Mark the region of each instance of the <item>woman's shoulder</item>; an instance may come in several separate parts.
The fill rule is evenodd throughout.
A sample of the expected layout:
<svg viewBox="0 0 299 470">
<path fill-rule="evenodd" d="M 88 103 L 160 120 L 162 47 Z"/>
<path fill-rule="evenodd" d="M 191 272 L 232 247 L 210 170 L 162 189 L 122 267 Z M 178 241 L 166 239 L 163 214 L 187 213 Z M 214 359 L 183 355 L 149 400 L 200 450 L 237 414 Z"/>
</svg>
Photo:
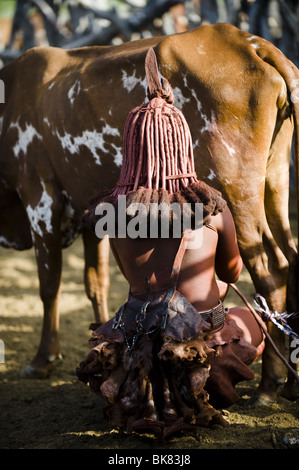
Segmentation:
<svg viewBox="0 0 299 470">
<path fill-rule="evenodd" d="M 206 225 L 208 229 L 209 228 L 218 232 L 219 233 L 226 229 L 230 227 L 234 227 L 234 223 L 233 219 L 232 214 L 229 208 L 226 206 L 224 210 L 216 215 L 211 217 L 210 223 Z"/>
</svg>

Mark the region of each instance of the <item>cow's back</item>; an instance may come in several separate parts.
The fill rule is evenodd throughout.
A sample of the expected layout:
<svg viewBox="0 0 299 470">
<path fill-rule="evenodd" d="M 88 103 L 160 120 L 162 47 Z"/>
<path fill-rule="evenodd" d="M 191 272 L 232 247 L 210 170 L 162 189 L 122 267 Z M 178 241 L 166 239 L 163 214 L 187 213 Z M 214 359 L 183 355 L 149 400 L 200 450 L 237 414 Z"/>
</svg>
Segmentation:
<svg viewBox="0 0 299 470">
<path fill-rule="evenodd" d="M 0 77 L 6 85 L 6 102 L 0 111 L 3 116 L 1 149 L 6 148 L 1 167 L 3 172 L 8 162 L 7 152 L 11 154 L 12 143 L 20 136 L 19 127 L 24 132 L 30 125 L 29 135 L 42 136 L 54 173 L 63 175 L 72 169 L 83 176 L 86 168 L 94 167 L 98 187 L 107 186 L 115 182 L 121 162 L 123 126 L 128 112 L 146 98 L 146 86 L 144 68 L 144 57 L 149 47 L 156 46 L 162 74 L 168 78 L 177 96 L 176 105 L 182 109 L 191 127 L 196 150 L 206 151 L 208 139 L 221 140 L 222 126 L 231 131 L 230 142 L 222 140 L 222 144 L 229 154 L 243 152 L 252 138 L 256 147 L 256 132 L 261 121 L 267 125 L 264 118 L 270 107 L 276 107 L 277 100 L 270 97 L 281 96 L 281 102 L 285 104 L 286 88 L 280 75 L 257 55 L 261 40 L 226 25 L 216 25 L 199 28 L 183 34 L 126 43 L 120 46 L 83 48 L 69 51 L 52 48 L 36 48 L 27 52 L 17 61 L 0 71 Z M 208 175 L 207 170 L 199 168 L 205 179 Z M 88 186 L 95 189 L 93 180 Z M 21 149 L 17 157 L 23 153 Z"/>
</svg>

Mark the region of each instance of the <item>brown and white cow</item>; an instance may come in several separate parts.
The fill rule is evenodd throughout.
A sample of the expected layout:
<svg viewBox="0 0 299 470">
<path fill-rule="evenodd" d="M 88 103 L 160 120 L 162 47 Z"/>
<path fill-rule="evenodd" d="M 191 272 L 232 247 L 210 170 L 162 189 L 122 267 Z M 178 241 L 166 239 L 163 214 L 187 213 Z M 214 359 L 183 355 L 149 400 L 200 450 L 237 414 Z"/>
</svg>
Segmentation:
<svg viewBox="0 0 299 470">
<path fill-rule="evenodd" d="M 80 218 L 90 199 L 98 190 L 113 187 L 118 177 L 122 160 L 122 135 L 125 119 L 129 111 L 145 99 L 146 93 L 144 61 L 147 50 L 154 47 L 162 74 L 168 79 L 174 90 L 177 106 L 182 110 L 190 125 L 193 138 L 198 176 L 221 190 L 228 201 L 235 219 L 241 253 L 257 291 L 266 298 L 270 307 L 280 312 L 286 309 L 286 288 L 289 263 L 296 258 L 296 248 L 290 230 L 288 214 L 289 158 L 294 122 L 298 133 L 298 105 L 295 91 L 299 77 L 298 70 L 270 43 L 225 24 L 203 26 L 189 32 L 160 38 L 152 38 L 109 47 L 91 47 L 67 51 L 54 48 L 37 48 L 30 50 L 16 61 L 1 70 L 0 77 L 5 83 L 6 102 L 0 108 L 2 128 L 0 144 L 0 227 L 1 243 L 18 249 L 35 248 L 40 282 L 40 292 L 44 305 L 44 321 L 41 342 L 31 367 L 40 373 L 48 373 L 52 359 L 59 355 L 58 330 L 58 299 L 61 269 L 61 249 L 69 244 L 80 230 Z M 107 291 L 107 258 L 100 265 L 99 242 L 91 233 L 82 232 L 85 244 L 87 292 L 95 306 Z M 258 392 L 259 397 L 275 401 L 279 379 L 285 376 L 284 366 L 268 347 L 264 355 L 262 380 Z M 274 328 L 273 337 L 282 349 L 284 337 Z M 103 320 L 107 319 L 107 310 L 95 307 L 95 314 Z M 288 389 L 290 397 L 299 391 Z"/>
</svg>

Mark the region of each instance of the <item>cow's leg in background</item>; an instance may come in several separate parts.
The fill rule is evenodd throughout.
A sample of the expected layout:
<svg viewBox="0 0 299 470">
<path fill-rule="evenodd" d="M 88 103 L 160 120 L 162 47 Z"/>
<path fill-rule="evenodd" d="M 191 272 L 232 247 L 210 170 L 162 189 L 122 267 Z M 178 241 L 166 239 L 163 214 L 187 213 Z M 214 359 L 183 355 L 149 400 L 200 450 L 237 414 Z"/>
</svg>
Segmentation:
<svg viewBox="0 0 299 470">
<path fill-rule="evenodd" d="M 84 280 L 86 293 L 92 304 L 94 310 L 95 320 L 98 323 L 103 323 L 109 320 L 108 305 L 107 301 L 110 282 L 109 284 L 109 240 L 107 236 L 100 241 L 93 232 L 83 230 L 84 253 L 85 261 Z"/>
</svg>

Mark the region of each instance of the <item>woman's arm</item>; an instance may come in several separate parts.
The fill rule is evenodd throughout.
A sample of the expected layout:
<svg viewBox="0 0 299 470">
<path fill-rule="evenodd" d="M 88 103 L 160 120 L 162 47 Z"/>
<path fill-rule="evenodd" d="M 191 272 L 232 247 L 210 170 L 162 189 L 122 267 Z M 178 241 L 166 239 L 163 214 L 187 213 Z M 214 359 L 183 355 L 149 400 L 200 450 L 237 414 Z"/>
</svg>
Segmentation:
<svg viewBox="0 0 299 470">
<path fill-rule="evenodd" d="M 120 270 L 126 279 L 127 279 L 125 272 L 119 258 L 117 251 L 114 246 L 112 237 L 111 239 L 110 237 L 110 240 L 109 238 L 111 250 L 118 266 Z"/>
<path fill-rule="evenodd" d="M 218 243 L 216 252 L 215 269 L 220 280 L 229 283 L 233 283 L 237 281 L 241 272 L 243 265 L 242 258 L 241 258 L 237 241 L 235 226 L 231 212 L 227 207 L 223 212 L 215 217 L 217 223 L 216 227 L 218 231 Z"/>
</svg>

